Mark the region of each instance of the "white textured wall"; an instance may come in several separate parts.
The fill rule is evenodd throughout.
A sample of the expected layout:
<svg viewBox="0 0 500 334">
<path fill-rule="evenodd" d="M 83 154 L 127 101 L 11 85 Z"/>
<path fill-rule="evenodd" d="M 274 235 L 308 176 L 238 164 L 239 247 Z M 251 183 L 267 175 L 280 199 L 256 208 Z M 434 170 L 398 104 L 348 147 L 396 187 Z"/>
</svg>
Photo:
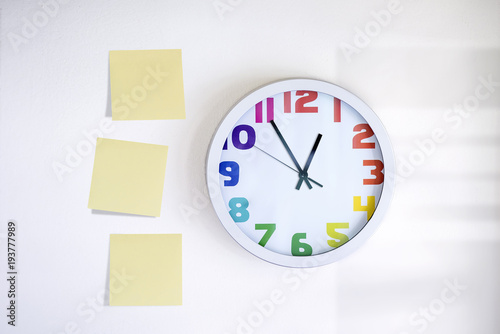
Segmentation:
<svg viewBox="0 0 500 334">
<path fill-rule="evenodd" d="M 500 1 L 431 0 L 403 0 L 395 7 L 388 1 L 196 0 L 174 1 L 66 1 L 47 22 L 19 45 L 10 42 L 43 8 L 37 1 L 1 0 L 0 93 L 0 234 L 9 218 L 19 222 L 19 325 L 15 329 L 6 326 L 5 311 L 0 311 L 1 333 L 237 333 L 240 322 L 260 320 L 256 305 L 280 290 L 285 298 L 254 327 L 239 328 L 240 333 L 298 333 L 411 334 L 415 333 L 492 334 L 500 333 L 500 268 L 499 138 L 500 84 L 475 107 L 476 86 L 489 77 L 500 83 Z M 268 82 L 289 77 L 317 78 L 336 83 L 357 94 L 375 110 L 389 131 L 399 164 L 400 177 L 391 209 L 382 227 L 362 249 L 339 263 L 312 270 L 292 270 L 265 263 L 246 252 L 226 233 L 205 197 L 204 161 L 210 138 L 229 107 L 250 90 Z M 169 145 L 169 152 L 161 218 L 149 218 L 116 214 L 91 213 L 87 206 L 94 154 L 87 155 L 60 183 L 52 169 L 53 162 L 64 162 L 68 147 L 74 149 L 86 138 L 82 132 L 97 129 L 101 120 L 108 116 L 108 51 L 118 49 L 161 49 L 182 48 L 187 120 L 118 122 L 108 138 Z M 106 285 L 110 233 L 183 233 L 183 307 L 97 307 L 93 318 L 76 310 L 80 305 L 85 311 Z M 371 11 L 394 9 L 387 24 L 371 34 L 366 46 L 354 42 L 357 29 L 376 28 Z M 419 143 L 430 141 L 434 130 L 446 135 L 427 156 L 419 152 Z M 0 238 L 1 269 L 5 273 L 5 233 Z M 6 302 L 6 281 L 0 279 L 0 310 Z M 348 59 L 340 48 L 348 44 L 359 49 Z M 459 119 L 453 108 L 464 103 L 472 103 Z M 187 219 L 179 210 L 191 206 L 196 213 Z M 455 295 L 447 290 L 450 283 L 465 287 Z M 219 14 L 214 4 L 230 6 L 232 10 Z M 430 307 L 427 319 L 422 314 Z"/>
</svg>

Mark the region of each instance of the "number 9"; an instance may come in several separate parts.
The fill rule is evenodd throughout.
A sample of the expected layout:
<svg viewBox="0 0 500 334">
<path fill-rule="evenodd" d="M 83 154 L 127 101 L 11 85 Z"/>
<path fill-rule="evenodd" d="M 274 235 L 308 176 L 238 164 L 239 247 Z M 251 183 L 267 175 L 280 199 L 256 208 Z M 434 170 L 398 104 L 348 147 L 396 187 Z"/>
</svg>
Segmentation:
<svg viewBox="0 0 500 334">
<path fill-rule="evenodd" d="M 239 181 L 239 164 L 233 161 L 224 161 L 220 163 L 219 168 L 219 173 L 230 178 L 229 180 L 224 180 L 224 186 L 235 186 Z"/>
</svg>

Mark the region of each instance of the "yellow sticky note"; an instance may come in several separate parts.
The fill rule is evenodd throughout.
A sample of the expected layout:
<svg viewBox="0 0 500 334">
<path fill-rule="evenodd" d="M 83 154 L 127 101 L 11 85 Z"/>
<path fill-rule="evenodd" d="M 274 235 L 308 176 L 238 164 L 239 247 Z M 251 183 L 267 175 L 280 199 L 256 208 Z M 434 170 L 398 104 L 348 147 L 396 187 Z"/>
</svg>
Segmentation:
<svg viewBox="0 0 500 334">
<path fill-rule="evenodd" d="M 171 119 L 185 119 L 185 112 L 182 65 L 182 57 L 180 48 L 171 50 L 138 50 L 110 51 L 110 75 L 112 116 L 112 120 L 148 120 Z"/>
<path fill-rule="evenodd" d="M 172 305 L 182 305 L 182 234 L 111 234 L 110 239 L 110 262 L 109 285 L 110 297 L 109 301 L 111 306 Z"/>
<path fill-rule="evenodd" d="M 101 138 L 97 138 L 95 158 L 88 207 L 93 209 L 159 217 L 160 215 L 168 148 L 167 146 Z"/>
</svg>

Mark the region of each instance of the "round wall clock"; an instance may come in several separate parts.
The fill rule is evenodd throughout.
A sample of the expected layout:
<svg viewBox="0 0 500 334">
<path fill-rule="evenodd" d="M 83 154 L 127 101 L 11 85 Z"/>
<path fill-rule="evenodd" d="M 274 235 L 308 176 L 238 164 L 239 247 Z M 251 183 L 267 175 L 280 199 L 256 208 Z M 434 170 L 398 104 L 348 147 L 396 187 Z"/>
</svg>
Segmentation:
<svg viewBox="0 0 500 334">
<path fill-rule="evenodd" d="M 239 244 L 253 254 L 271 263 L 292 267 L 313 267 L 337 261 L 360 247 L 374 232 L 380 224 L 389 205 L 393 190 L 393 178 L 384 176 L 394 175 L 394 158 L 388 135 L 375 113 L 359 98 L 342 88 L 327 82 L 308 79 L 290 79 L 269 84 L 252 92 L 235 105 L 221 123 L 212 140 L 207 157 L 207 179 L 213 206 L 224 227 Z"/>
</svg>

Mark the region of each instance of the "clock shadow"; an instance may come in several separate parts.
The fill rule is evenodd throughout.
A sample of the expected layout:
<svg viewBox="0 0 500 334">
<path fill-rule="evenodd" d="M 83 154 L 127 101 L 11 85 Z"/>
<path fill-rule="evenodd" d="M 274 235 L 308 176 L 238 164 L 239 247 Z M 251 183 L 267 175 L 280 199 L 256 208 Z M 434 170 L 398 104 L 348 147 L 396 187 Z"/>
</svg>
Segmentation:
<svg viewBox="0 0 500 334">
<path fill-rule="evenodd" d="M 185 184 L 189 197 L 181 200 L 180 205 L 186 204 L 197 212 L 188 218 L 188 223 L 195 223 L 207 233 L 211 235 L 212 241 L 225 247 L 234 247 L 234 251 L 240 250 L 244 251 L 238 244 L 234 242 L 221 223 L 212 205 L 207 184 L 206 167 L 206 159 L 213 136 L 231 108 L 243 97 L 256 87 L 271 81 L 264 78 L 258 84 L 252 83 L 256 79 L 237 77 L 238 80 L 228 80 L 215 87 L 210 87 L 214 92 L 210 97 L 200 102 L 204 107 L 206 111 L 189 120 L 190 124 L 189 132 L 185 138 L 186 142 L 180 159 L 184 164 L 183 168 L 184 172 L 179 176 L 181 184 Z"/>
</svg>

